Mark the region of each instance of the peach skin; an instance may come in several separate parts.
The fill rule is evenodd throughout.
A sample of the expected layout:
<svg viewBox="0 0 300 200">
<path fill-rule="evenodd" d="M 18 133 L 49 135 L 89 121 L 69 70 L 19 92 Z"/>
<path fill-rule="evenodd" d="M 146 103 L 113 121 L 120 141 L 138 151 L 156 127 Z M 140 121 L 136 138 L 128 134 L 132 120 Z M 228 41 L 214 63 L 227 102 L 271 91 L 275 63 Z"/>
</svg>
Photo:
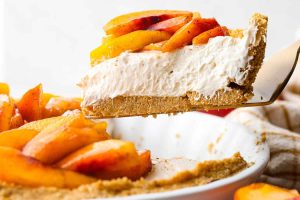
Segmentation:
<svg viewBox="0 0 300 200">
<path fill-rule="evenodd" d="M 178 17 L 173 18 L 163 21 L 159 22 L 150 26 L 148 29 L 149 30 L 154 30 L 165 31 L 170 33 L 173 34 L 179 29 L 190 21 L 193 18 L 190 16 L 180 16 Z"/>
<path fill-rule="evenodd" d="M 19 184 L 23 186 L 35 187 L 44 186 L 48 187 L 51 186 L 61 188 L 74 188 L 84 184 L 88 184 L 92 183 L 96 181 L 96 179 L 87 176 L 71 171 L 62 169 L 58 169 L 44 165 L 38 161 L 32 158 L 24 156 L 19 150 L 7 147 L 0 147 L 0 180 L 4 182 L 15 184 Z"/>
<path fill-rule="evenodd" d="M 103 28 L 107 35 L 111 34 L 116 35 L 121 35 L 138 30 L 144 30 L 146 29 L 153 24 L 162 21 L 172 18 L 180 16 L 187 16 L 191 17 L 192 13 L 187 11 L 165 10 L 151 10 L 147 11 L 143 11 L 130 13 L 119 16 L 109 21 Z"/>
<path fill-rule="evenodd" d="M 59 127 L 55 127 L 55 130 L 53 127 L 47 128 L 42 131 L 35 137 L 27 143 L 23 150 L 24 155 L 30 156 L 46 164 L 52 164 L 58 161 L 70 153 L 82 147 L 98 141 L 104 140 L 109 138 L 108 134 L 105 132 L 106 124 L 105 122 L 102 128 L 91 121 L 84 118 L 83 115 L 77 115 L 79 116 L 67 124 L 63 124 Z"/>
<path fill-rule="evenodd" d="M 199 18 L 194 18 L 192 20 L 177 31 L 172 36 L 163 46 L 161 51 L 168 52 L 184 46 L 191 43 L 194 37 L 198 35 L 203 32 L 213 28 L 220 25 L 218 23 L 214 18 L 209 19 Z"/>
<path fill-rule="evenodd" d="M 99 63 L 107 59 L 115 57 L 125 51 L 134 51 L 142 49 L 145 46 L 149 44 L 158 42 L 169 39 L 171 35 L 167 32 L 162 31 L 140 30 L 139 31 L 135 31 L 121 36 L 110 40 L 104 43 L 100 46 L 92 51 L 90 55 L 91 59 L 91 64 L 94 65 Z"/>
<path fill-rule="evenodd" d="M 211 38 L 219 36 L 223 36 L 228 35 L 228 33 L 226 27 L 223 27 L 219 26 L 204 32 L 195 37 L 194 37 L 192 42 L 194 45 L 201 44 L 206 44 L 209 40 Z"/>
</svg>

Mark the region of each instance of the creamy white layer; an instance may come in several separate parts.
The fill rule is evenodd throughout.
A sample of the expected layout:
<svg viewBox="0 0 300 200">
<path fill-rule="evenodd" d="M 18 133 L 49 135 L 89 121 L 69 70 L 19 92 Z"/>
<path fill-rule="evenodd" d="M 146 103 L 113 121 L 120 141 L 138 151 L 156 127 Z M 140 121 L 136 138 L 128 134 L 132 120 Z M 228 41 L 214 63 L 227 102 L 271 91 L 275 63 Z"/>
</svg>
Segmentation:
<svg viewBox="0 0 300 200">
<path fill-rule="evenodd" d="M 230 90 L 228 86 L 229 82 L 234 82 L 242 86 L 249 71 L 240 71 L 247 66 L 250 59 L 248 55 L 248 51 L 250 44 L 255 44 L 257 27 L 251 22 L 249 28 L 243 31 L 243 38 L 235 38 L 228 36 L 221 36 L 210 39 L 208 43 L 204 45 L 190 45 L 169 53 L 165 53 L 158 51 L 150 51 L 134 53 L 129 52 L 125 52 L 115 58 L 110 59 L 99 64 L 93 67 L 85 77 L 81 80 L 80 87 L 82 88 L 84 97 L 84 104 L 92 104 L 97 101 L 102 99 L 113 98 L 120 95 L 125 96 L 157 96 L 161 97 L 165 96 L 172 97 L 183 96 L 190 91 L 194 91 L 209 97 L 215 94 L 215 92 L 221 89 Z"/>
</svg>

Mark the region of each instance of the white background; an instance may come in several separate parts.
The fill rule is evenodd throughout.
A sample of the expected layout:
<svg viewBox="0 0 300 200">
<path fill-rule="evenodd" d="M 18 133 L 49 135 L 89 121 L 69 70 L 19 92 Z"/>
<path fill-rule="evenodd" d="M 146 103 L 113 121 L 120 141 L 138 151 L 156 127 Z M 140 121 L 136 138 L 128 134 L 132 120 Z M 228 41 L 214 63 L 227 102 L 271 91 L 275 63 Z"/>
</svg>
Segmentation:
<svg viewBox="0 0 300 200">
<path fill-rule="evenodd" d="M 300 35 L 300 0 L 246 0 L 242 1 L 234 0 L 221 1 L 212 0 L 96 0 L 0 0 L 0 81 L 5 81 L 10 84 L 14 95 L 19 95 L 27 89 L 39 83 L 43 83 L 45 91 L 67 96 L 80 96 L 80 91 L 75 85 L 89 68 L 89 52 L 101 43 L 102 27 L 109 19 L 123 13 L 139 10 L 156 9 L 176 9 L 200 11 L 203 17 L 216 17 L 221 24 L 233 28 L 241 28 L 246 27 L 249 19 L 254 12 L 260 12 L 269 16 L 269 21 L 267 57 L 293 41 Z"/>
</svg>

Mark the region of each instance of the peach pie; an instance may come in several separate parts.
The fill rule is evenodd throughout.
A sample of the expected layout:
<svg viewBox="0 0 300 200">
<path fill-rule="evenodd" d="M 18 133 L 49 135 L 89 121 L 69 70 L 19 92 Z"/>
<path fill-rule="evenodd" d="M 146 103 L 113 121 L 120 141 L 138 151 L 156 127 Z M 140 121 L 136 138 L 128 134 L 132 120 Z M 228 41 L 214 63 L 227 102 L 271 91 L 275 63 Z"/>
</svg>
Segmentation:
<svg viewBox="0 0 300 200">
<path fill-rule="evenodd" d="M 204 18 L 200 14 L 187 11 L 161 10 L 151 10 L 121 15 L 109 21 L 104 27 L 106 35 L 102 40 L 102 44 L 90 53 L 92 67 L 87 75 L 85 75 L 79 84 L 83 91 L 84 97 L 82 108 L 86 115 L 96 118 L 129 116 L 134 115 L 145 115 L 161 113 L 173 113 L 194 110 L 195 108 L 206 109 L 220 105 L 239 105 L 253 97 L 253 90 L 252 85 L 263 61 L 266 43 L 267 17 L 261 14 L 254 14 L 250 20 L 248 28 L 241 30 L 229 29 L 221 24 L 214 18 Z"/>
</svg>

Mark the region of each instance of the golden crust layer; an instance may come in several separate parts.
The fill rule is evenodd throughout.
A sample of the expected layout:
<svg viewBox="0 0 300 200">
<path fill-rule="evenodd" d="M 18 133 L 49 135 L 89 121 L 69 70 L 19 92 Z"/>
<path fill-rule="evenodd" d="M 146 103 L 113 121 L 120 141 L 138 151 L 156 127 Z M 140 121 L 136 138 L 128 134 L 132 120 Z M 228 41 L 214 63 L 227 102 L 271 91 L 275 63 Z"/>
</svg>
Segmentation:
<svg viewBox="0 0 300 200">
<path fill-rule="evenodd" d="M 267 24 L 268 20 L 266 16 L 259 14 L 254 14 L 251 19 L 258 28 L 256 36 L 257 44 L 249 46 L 249 51 L 248 55 L 253 57 L 245 67 L 244 70 L 248 72 L 244 85 L 240 86 L 235 84 L 233 79 L 233 84 L 228 86 L 233 88 L 229 91 L 218 90 L 216 94 L 208 99 L 204 96 L 196 92 L 188 92 L 186 96 L 176 97 L 166 97 L 144 96 L 120 96 L 110 99 L 101 100 L 91 105 L 83 105 L 82 109 L 85 114 L 86 115 L 91 118 L 99 118 L 120 117 L 136 115 L 144 116 L 162 113 L 173 113 L 189 111 L 200 109 L 210 109 L 219 106 L 225 108 L 230 105 L 235 105 L 237 106 L 245 102 L 253 96 L 252 89 L 252 83 L 255 81 L 256 75 L 262 64 L 264 58 L 266 43 Z M 242 30 L 232 30 L 229 32 L 232 37 L 242 37 Z"/>
</svg>

